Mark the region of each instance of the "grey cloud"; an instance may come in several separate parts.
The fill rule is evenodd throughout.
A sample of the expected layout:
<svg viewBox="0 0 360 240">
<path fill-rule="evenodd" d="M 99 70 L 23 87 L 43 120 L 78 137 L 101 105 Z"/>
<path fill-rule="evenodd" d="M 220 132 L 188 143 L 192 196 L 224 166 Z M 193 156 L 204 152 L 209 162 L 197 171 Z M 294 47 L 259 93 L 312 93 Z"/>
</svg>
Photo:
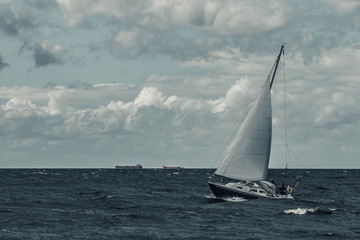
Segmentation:
<svg viewBox="0 0 360 240">
<path fill-rule="evenodd" d="M 12 36 L 18 36 L 22 39 L 26 38 L 33 34 L 31 33 L 35 28 L 39 27 L 40 22 L 38 12 L 34 11 L 35 10 L 31 5 L 23 1 L 21 2 L 2 3 L 0 7 L 0 30 L 7 35 Z"/>
<path fill-rule="evenodd" d="M 296 52 L 300 52 L 305 63 L 312 63 L 322 56 L 324 51 L 356 42 L 356 30 L 357 22 L 356 11 L 350 11 L 345 15 L 337 15 L 329 14 L 329 6 L 323 6 L 324 11 L 318 11 L 317 3 L 307 3 L 307 8 L 300 8 L 297 3 L 285 1 L 281 3 L 273 1 L 263 4 L 248 2 L 221 2 L 213 1 L 211 2 L 185 2 L 180 5 L 168 3 L 157 8 L 153 6 L 146 6 L 147 11 L 140 12 L 140 16 L 136 15 L 136 19 L 131 15 L 114 14 L 122 9 L 113 9 L 113 15 L 121 19 L 126 17 L 131 28 L 120 26 L 112 41 L 112 50 L 115 56 L 123 58 L 134 58 L 144 55 L 152 55 L 161 54 L 170 56 L 176 60 L 207 59 L 211 56 L 211 52 L 232 47 L 237 47 L 248 53 L 272 53 L 274 49 L 284 42 L 288 42 L 290 47 Z"/>
<path fill-rule="evenodd" d="M 4 10 L 5 9 L 1 9 L 0 26 L 1 31 L 6 34 L 12 36 L 14 36 L 18 34 L 20 28 L 28 26 L 30 25 L 29 22 L 24 19 L 16 19 L 13 12 Z"/>
<path fill-rule="evenodd" d="M 2 31 L 3 32 L 9 35 L 16 35 L 18 32 L 18 28 L 15 22 L 14 21 L 10 21 L 10 23 L 6 18 L 6 16 L 2 16 L 4 17 L 0 17 L 0 28 Z"/>
<path fill-rule="evenodd" d="M 61 64 L 62 62 L 62 60 L 46 49 L 44 49 L 39 46 L 38 46 L 34 49 L 34 53 L 35 65 L 37 67 L 41 67 L 46 66 L 52 64 Z"/>
<path fill-rule="evenodd" d="M 5 62 L 4 61 L 2 56 L 0 54 L 0 70 L 1 72 L 4 68 L 9 66 L 9 64 Z"/>
<path fill-rule="evenodd" d="M 296 51 L 301 52 L 304 62 L 309 63 L 321 55 L 323 51 L 356 42 L 358 38 L 359 20 L 357 8 L 348 9 L 346 4 L 329 1 L 320 3 L 299 3 L 291 1 L 266 1 L 262 2 L 244 1 L 167 1 L 163 2 L 153 1 L 142 2 L 114 1 L 64 1 L 36 0 L 28 2 L 5 3 L 0 10 L 0 28 L 6 35 L 15 36 L 31 45 L 35 45 L 39 38 L 44 38 L 42 30 L 45 25 L 51 31 L 66 30 L 75 32 L 86 25 L 89 31 L 95 31 L 106 26 L 112 37 L 107 41 L 108 47 L 100 46 L 95 42 L 87 44 L 97 48 L 89 48 L 89 54 L 106 49 L 119 58 L 135 58 L 145 55 L 151 56 L 162 55 L 169 56 L 176 60 L 209 59 L 213 51 L 223 50 L 230 47 L 240 48 L 249 53 L 272 53 L 282 42 L 287 41 Z M 37 46 L 34 50 L 35 66 L 39 67 L 63 63 L 68 60 L 46 49 Z M 333 9 L 338 14 L 330 14 Z M 11 9 L 17 9 L 16 15 Z"/>
<path fill-rule="evenodd" d="M 148 55 L 152 56 L 161 55 L 167 55 L 175 59 L 183 61 L 198 58 L 206 59 L 206 58 L 210 57 L 210 52 L 213 51 L 223 49 L 225 40 L 217 37 L 205 35 L 206 36 L 183 37 L 177 34 L 173 31 L 159 32 L 153 32 L 143 29 L 137 29 L 126 30 L 122 30 L 117 33 L 112 40 L 112 51 L 115 56 L 121 58 L 136 58 L 143 55 Z"/>
<path fill-rule="evenodd" d="M 52 0 L 31 0 L 30 3 L 33 6 L 37 9 L 44 11 L 45 9 L 45 11 L 54 8 L 52 7 L 57 7 L 57 5 L 56 1 Z"/>
<path fill-rule="evenodd" d="M 71 58 L 70 54 L 65 50 L 63 49 L 61 45 L 58 44 L 50 45 L 47 40 L 45 40 L 36 44 L 36 45 L 33 50 L 34 52 L 33 56 L 35 61 L 35 66 L 38 67 L 45 67 L 52 64 L 59 65 L 64 63 L 64 61 Z"/>
</svg>

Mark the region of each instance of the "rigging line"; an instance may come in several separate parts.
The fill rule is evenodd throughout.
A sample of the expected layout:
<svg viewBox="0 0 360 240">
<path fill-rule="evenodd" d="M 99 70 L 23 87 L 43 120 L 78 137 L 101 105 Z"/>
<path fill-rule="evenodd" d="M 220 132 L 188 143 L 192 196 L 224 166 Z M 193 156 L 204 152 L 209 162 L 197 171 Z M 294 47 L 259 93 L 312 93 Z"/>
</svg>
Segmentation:
<svg viewBox="0 0 360 240">
<path fill-rule="evenodd" d="M 289 151 L 289 155 L 291 153 L 293 155 L 297 162 L 298 168 L 300 168 L 299 160 L 298 159 L 292 149 L 288 146 Z"/>
<path fill-rule="evenodd" d="M 285 152 L 285 160 L 286 166 L 287 168 L 288 162 L 288 154 L 287 150 L 288 146 L 287 137 L 287 113 L 286 96 L 286 81 L 285 60 L 285 56 L 283 51 L 283 67 L 284 79 L 283 77 L 284 85 L 283 83 L 284 90 L 283 88 L 284 94 L 283 92 L 284 96 L 284 130 Z"/>
<path fill-rule="evenodd" d="M 220 157 L 223 153 L 233 138 L 235 134 L 235 132 L 236 134 L 241 125 L 241 122 L 237 127 L 235 131 L 233 133 L 231 137 L 230 137 L 225 145 L 221 151 L 218 156 L 215 160 L 211 166 L 212 167 L 214 167 L 214 164 L 218 161 Z"/>
</svg>

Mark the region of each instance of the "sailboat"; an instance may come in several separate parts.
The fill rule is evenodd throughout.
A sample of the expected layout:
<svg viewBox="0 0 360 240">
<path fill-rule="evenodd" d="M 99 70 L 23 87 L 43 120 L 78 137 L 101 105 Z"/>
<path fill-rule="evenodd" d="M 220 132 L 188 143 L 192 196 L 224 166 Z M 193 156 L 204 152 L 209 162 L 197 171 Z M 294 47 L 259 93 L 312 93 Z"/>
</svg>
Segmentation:
<svg viewBox="0 0 360 240">
<path fill-rule="evenodd" d="M 220 197 L 240 197 L 248 199 L 264 198 L 283 199 L 293 199 L 294 188 L 283 184 L 279 189 L 273 181 L 267 181 L 271 147 L 272 129 L 271 89 L 274 81 L 281 56 L 284 52 L 284 44 L 283 44 L 270 73 L 257 96 L 251 106 L 228 147 L 220 164 L 208 182 L 210 188 L 215 196 Z"/>
</svg>

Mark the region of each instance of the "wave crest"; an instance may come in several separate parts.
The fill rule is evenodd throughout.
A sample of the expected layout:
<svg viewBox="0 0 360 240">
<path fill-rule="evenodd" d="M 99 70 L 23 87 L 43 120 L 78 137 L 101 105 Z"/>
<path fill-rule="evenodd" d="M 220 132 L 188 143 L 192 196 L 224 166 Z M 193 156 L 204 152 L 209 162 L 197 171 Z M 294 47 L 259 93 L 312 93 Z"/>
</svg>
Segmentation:
<svg viewBox="0 0 360 240">
<path fill-rule="evenodd" d="M 284 210 L 284 213 L 289 214 L 303 215 L 309 213 L 326 214 L 330 214 L 334 211 L 337 210 L 332 208 L 328 209 L 323 209 L 316 207 L 318 208 L 302 208 L 292 209 Z"/>
</svg>

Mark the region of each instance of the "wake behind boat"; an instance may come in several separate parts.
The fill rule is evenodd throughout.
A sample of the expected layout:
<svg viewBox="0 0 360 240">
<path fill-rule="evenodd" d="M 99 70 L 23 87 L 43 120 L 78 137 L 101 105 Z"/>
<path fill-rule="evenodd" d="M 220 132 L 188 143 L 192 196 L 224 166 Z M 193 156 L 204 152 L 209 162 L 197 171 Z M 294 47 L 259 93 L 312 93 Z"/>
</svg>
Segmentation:
<svg viewBox="0 0 360 240">
<path fill-rule="evenodd" d="M 220 197 L 233 196 L 251 199 L 260 198 L 260 197 L 276 199 L 291 199 L 296 186 L 293 188 L 289 186 L 285 187 L 284 182 L 279 188 L 272 181 L 266 181 L 268 173 L 271 146 L 272 130 L 271 88 L 273 84 L 280 59 L 282 54 L 284 54 L 284 45 L 282 45 L 278 57 L 259 94 L 254 101 L 228 148 L 224 156 L 220 165 L 210 179 L 208 183 L 214 195 Z"/>
</svg>

